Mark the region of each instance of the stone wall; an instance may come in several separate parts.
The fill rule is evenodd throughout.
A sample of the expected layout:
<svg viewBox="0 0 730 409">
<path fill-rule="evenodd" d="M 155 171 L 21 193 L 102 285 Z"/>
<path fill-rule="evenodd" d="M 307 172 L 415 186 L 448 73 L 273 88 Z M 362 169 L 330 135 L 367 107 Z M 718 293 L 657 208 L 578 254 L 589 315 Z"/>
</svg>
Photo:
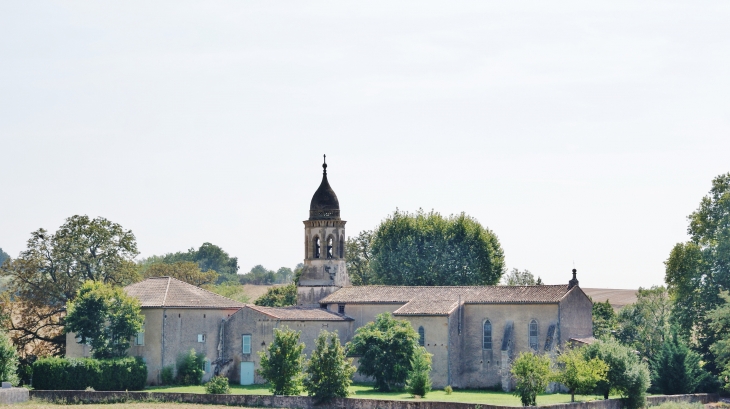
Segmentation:
<svg viewBox="0 0 730 409">
<path fill-rule="evenodd" d="M 105 403 L 135 401 L 151 401 L 174 402 L 259 407 L 316 409 L 330 408 L 345 409 L 515 409 L 515 407 L 467 403 L 424 401 L 420 400 L 398 401 L 345 398 L 334 399 L 325 405 L 317 405 L 313 398 L 301 396 L 233 395 L 216 395 L 181 393 L 145 392 L 98 392 L 76 391 L 51 391 L 31 390 L 30 398 L 70 404 L 85 403 Z M 719 398 L 717 394 L 696 394 L 692 395 L 654 396 L 647 398 L 648 407 L 669 401 L 698 402 L 704 403 L 715 402 Z M 544 406 L 541 408 L 554 409 L 620 409 L 621 405 L 619 400 L 612 399 L 587 402 L 570 403 Z"/>
</svg>

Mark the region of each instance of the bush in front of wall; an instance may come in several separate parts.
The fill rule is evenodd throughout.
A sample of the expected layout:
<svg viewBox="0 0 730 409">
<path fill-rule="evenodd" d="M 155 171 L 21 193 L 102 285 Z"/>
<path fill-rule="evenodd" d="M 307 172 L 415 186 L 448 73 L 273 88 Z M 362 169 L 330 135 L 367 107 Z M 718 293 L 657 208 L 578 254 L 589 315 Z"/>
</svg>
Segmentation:
<svg viewBox="0 0 730 409">
<path fill-rule="evenodd" d="M 209 382 L 205 384 L 205 389 L 207 394 L 230 394 L 231 392 L 228 378 L 224 376 L 214 376 Z"/>
<path fill-rule="evenodd" d="M 205 356 L 201 353 L 197 353 L 193 348 L 186 354 L 182 355 L 178 358 L 177 369 L 177 380 L 179 384 L 186 385 L 200 385 L 202 382 L 202 378 L 204 374 L 203 366 L 205 362 Z"/>
<path fill-rule="evenodd" d="M 167 366 L 163 367 L 161 373 L 161 381 L 163 385 L 173 385 L 175 380 L 174 377 L 174 368 L 171 364 Z"/>
<path fill-rule="evenodd" d="M 74 359 L 56 357 L 40 358 L 33 365 L 33 388 L 41 390 L 84 390 L 90 387 L 97 391 L 106 391 L 143 390 L 147 379 L 147 366 L 140 358 L 129 357 L 116 359 L 102 360 L 88 358 Z"/>
</svg>

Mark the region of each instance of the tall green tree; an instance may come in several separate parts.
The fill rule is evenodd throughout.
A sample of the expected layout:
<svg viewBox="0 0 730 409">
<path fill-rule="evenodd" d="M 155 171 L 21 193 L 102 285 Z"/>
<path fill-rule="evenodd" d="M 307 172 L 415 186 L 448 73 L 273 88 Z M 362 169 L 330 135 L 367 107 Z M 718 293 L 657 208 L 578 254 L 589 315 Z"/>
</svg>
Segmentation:
<svg viewBox="0 0 730 409">
<path fill-rule="evenodd" d="M 707 317 L 709 320 L 709 326 L 716 336 L 716 341 L 711 345 L 710 349 L 716 358 L 716 365 L 720 375 L 719 380 L 725 390 L 730 392 L 730 295 L 727 291 L 723 291 L 720 295 L 723 303 L 708 313 Z"/>
<path fill-rule="evenodd" d="M 346 244 L 346 250 L 345 254 L 347 271 L 353 285 L 367 285 L 376 284 L 370 265 L 372 254 L 371 247 L 372 249 L 373 231 L 361 231 L 356 237 L 348 237 Z"/>
<path fill-rule="evenodd" d="M 78 290 L 86 280 L 98 281 L 116 286 L 123 286 L 139 279 L 134 258 L 138 253 L 134 234 L 120 225 L 101 217 L 93 219 L 76 215 L 68 218 L 55 233 L 40 229 L 32 233 L 25 250 L 18 257 L 0 267 L 0 275 L 8 277 L 8 291 L 3 294 L 2 305 L 5 325 L 21 354 L 30 353 L 37 355 L 63 354 L 65 350 L 65 340 L 63 319 L 66 304 L 75 298 Z"/>
<path fill-rule="evenodd" d="M 430 373 L 432 369 L 432 354 L 428 353 L 424 347 L 418 346 L 415 352 L 411 363 L 412 368 L 406 380 L 406 389 L 411 395 L 416 396 L 425 397 L 432 387 L 432 382 L 430 377 Z"/>
<path fill-rule="evenodd" d="M 652 386 L 654 392 L 666 395 L 683 394 L 689 394 L 699 392 L 700 387 L 712 376 L 702 368 L 700 355 L 690 350 L 683 341 L 679 339 L 676 332 L 665 341 L 660 349 L 653 357 L 650 363 Z"/>
<path fill-rule="evenodd" d="M 90 345 L 94 357 L 100 359 L 105 358 L 124 357 L 130 346 L 131 338 L 143 329 L 144 320 L 139 300 L 126 294 L 122 288 L 91 280 L 84 283 L 78 291 L 74 300 L 67 304 L 66 332 L 73 332 L 80 343 Z"/>
<path fill-rule="evenodd" d="M 502 284 L 509 286 L 523 286 L 540 285 L 542 282 L 538 276 L 537 280 L 534 275 L 528 270 L 521 271 L 517 268 L 513 268 L 509 273 L 502 277 Z"/>
<path fill-rule="evenodd" d="M 672 303 L 665 288 L 661 286 L 654 286 L 648 289 L 639 288 L 637 292 L 637 301 L 622 308 L 617 315 L 618 329 L 616 337 L 621 342 L 636 349 L 646 360 L 651 360 L 655 354 L 661 347 L 670 334 L 670 323 Z"/>
<path fill-rule="evenodd" d="M 375 320 L 357 329 L 353 339 L 347 344 L 346 348 L 348 355 L 360 357 L 358 372 L 366 376 L 372 376 L 375 380 L 375 388 L 382 391 L 387 391 L 396 386 L 400 386 L 404 384 L 408 375 L 412 368 L 412 361 L 418 342 L 418 335 L 409 322 L 395 319 L 390 313 L 383 313 L 376 316 Z"/>
<path fill-rule="evenodd" d="M 298 395 L 302 388 L 303 371 L 305 358 L 303 354 L 304 344 L 300 342 L 300 332 L 292 330 L 288 328 L 281 329 L 275 328 L 273 341 L 266 351 L 259 351 L 260 361 L 260 367 L 257 371 L 269 384 L 269 390 L 275 395 Z"/>
<path fill-rule="evenodd" d="M 232 257 L 220 247 L 205 241 L 198 249 L 191 248 L 185 252 L 168 253 L 163 256 L 152 256 L 145 259 L 140 262 L 140 266 L 143 275 L 150 266 L 158 263 L 171 264 L 182 262 L 194 262 L 198 264 L 202 272 L 215 271 L 218 275 L 216 285 L 226 281 L 237 281 L 239 268 L 237 257 Z"/>
<path fill-rule="evenodd" d="M 519 397 L 523 406 L 536 406 L 536 400 L 537 394 L 544 392 L 554 375 L 551 360 L 547 355 L 538 354 L 531 352 L 521 352 L 512 364 L 510 371 L 516 380 L 516 382 L 514 394 Z"/>
<path fill-rule="evenodd" d="M 348 389 L 352 382 L 352 376 L 356 370 L 352 363 L 352 359 L 346 358 L 345 351 L 340 342 L 337 332 L 330 332 L 321 330 L 315 342 L 315 348 L 310 359 L 305 366 L 305 378 L 303 382 L 305 390 L 318 401 L 325 401 L 337 397 L 348 397 Z"/>
<path fill-rule="evenodd" d="M 254 301 L 255 305 L 274 307 L 282 307 L 296 305 L 297 301 L 297 287 L 294 283 L 278 287 L 272 287 L 267 290 L 267 292 Z"/>
<path fill-rule="evenodd" d="M 5 253 L 1 247 L 0 249 L 0 266 L 2 266 L 5 261 L 9 259 L 10 259 L 10 257 L 6 252 Z"/>
<path fill-rule="evenodd" d="M 377 283 L 389 285 L 490 285 L 497 284 L 504 271 L 504 255 L 497 236 L 490 230 L 484 227 L 475 219 L 463 213 L 446 217 L 432 211 L 427 213 L 420 210 L 414 214 L 397 210 L 377 227 L 373 234 L 371 267 Z"/>
<path fill-rule="evenodd" d="M 17 375 L 18 363 L 18 357 L 15 346 L 13 345 L 7 332 L 0 330 L 0 381 L 10 382 L 14 386 L 18 386 L 19 379 Z"/>
<path fill-rule="evenodd" d="M 597 392 L 602 394 L 607 400 L 611 391 L 619 393 L 629 409 L 637 409 L 643 407 L 645 403 L 646 392 L 650 384 L 650 374 L 648 366 L 639 359 L 633 349 L 620 343 L 614 339 L 603 339 L 585 347 L 583 353 L 589 359 L 597 358 L 609 365 L 605 380 L 598 381 L 596 388 Z"/>
<path fill-rule="evenodd" d="M 593 303 L 592 313 L 593 327 L 593 334 L 595 338 L 601 338 L 611 336 L 617 329 L 617 315 L 608 300 L 604 302 L 597 302 Z"/>
<path fill-rule="evenodd" d="M 690 343 L 690 346 L 702 355 L 707 367 L 714 373 L 720 372 L 714 365 L 715 361 L 710 346 L 717 341 L 717 334 L 710 328 L 707 313 L 722 303 L 719 293 L 730 290 L 730 172 L 713 178 L 711 190 L 708 195 L 702 198 L 698 209 L 688 217 L 689 222 L 688 231 L 690 238 L 689 242 L 675 244 L 666 263 L 665 281 L 673 301 L 673 318 L 678 326 L 681 336 Z"/>
<path fill-rule="evenodd" d="M 597 357 L 588 359 L 580 349 L 570 349 L 561 354 L 558 358 L 559 369 L 554 380 L 566 386 L 569 390 L 571 394 L 571 402 L 575 402 L 575 393 L 584 394 L 589 393 L 594 390 L 598 382 L 605 380 L 608 369 L 608 365 Z"/>
<path fill-rule="evenodd" d="M 151 265 L 144 272 L 144 278 L 168 276 L 188 283 L 200 287 L 210 284 L 216 283 L 219 275 L 213 270 L 209 270 L 205 272 L 201 271 L 199 264 L 194 262 L 181 261 L 170 264 L 162 263 L 156 263 Z"/>
</svg>

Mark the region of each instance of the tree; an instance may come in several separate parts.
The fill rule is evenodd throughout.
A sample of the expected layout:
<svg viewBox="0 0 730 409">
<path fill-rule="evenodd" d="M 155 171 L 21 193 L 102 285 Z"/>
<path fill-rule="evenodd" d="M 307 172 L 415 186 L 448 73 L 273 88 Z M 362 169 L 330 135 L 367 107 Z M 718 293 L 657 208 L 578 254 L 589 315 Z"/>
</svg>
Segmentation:
<svg viewBox="0 0 730 409">
<path fill-rule="evenodd" d="M 347 271 L 353 285 L 366 285 L 375 284 L 375 278 L 370 267 L 370 262 L 372 257 L 371 248 L 373 233 L 372 231 L 361 231 L 356 237 L 348 237 L 346 244 L 346 250 L 345 254 Z"/>
<path fill-rule="evenodd" d="M 353 338 L 346 348 L 348 355 L 360 356 L 358 372 L 366 376 L 372 376 L 375 380 L 375 388 L 381 391 L 387 391 L 397 385 L 403 385 L 411 368 L 413 356 L 418 345 L 418 334 L 407 321 L 395 319 L 390 313 L 383 313 L 376 316 L 375 320 L 357 329 Z"/>
<path fill-rule="evenodd" d="M 250 297 L 247 293 L 244 285 L 231 281 L 227 281 L 217 285 L 210 285 L 205 288 L 215 293 L 234 300 L 238 301 L 242 303 L 247 303 L 250 301 Z"/>
<path fill-rule="evenodd" d="M 67 304 L 66 331 L 75 333 L 78 340 L 83 344 L 91 345 L 94 358 L 109 358 L 125 356 L 130 346 L 131 338 L 141 331 L 144 321 L 139 300 L 126 294 L 121 288 L 91 280 L 84 283 L 79 290 L 74 300 Z"/>
<path fill-rule="evenodd" d="M 553 376 L 550 359 L 547 355 L 542 355 L 531 352 L 521 352 L 519 356 L 514 360 L 510 371 L 517 381 L 514 394 L 519 397 L 523 406 L 536 406 L 536 394 L 544 392 Z"/>
<path fill-rule="evenodd" d="M 415 352 L 411 363 L 412 369 L 409 373 L 406 382 L 406 389 L 411 395 L 416 396 L 425 397 L 427 393 L 431 390 L 432 383 L 430 378 L 430 374 L 432 367 L 432 354 L 428 353 L 424 347 L 418 346 Z"/>
<path fill-rule="evenodd" d="M 9 278 L 8 291 L 3 294 L 2 307 L 6 327 L 21 354 L 62 354 L 65 350 L 65 339 L 62 320 L 67 302 L 73 300 L 82 284 L 87 280 L 97 281 L 117 286 L 126 285 L 139 279 L 133 258 L 138 254 L 135 238 L 132 232 L 104 218 L 91 219 L 87 216 L 72 216 L 52 235 L 42 228 L 32 233 L 25 250 L 18 257 L 0 267 L 0 275 Z"/>
<path fill-rule="evenodd" d="M 711 345 L 710 349 L 716 358 L 716 365 L 721 373 L 719 379 L 725 390 L 730 391 L 730 295 L 726 290 L 719 295 L 724 302 L 720 305 L 708 313 L 707 317 L 709 320 L 709 327 L 716 335 L 717 340 Z"/>
<path fill-rule="evenodd" d="M 13 344 L 8 334 L 4 331 L 0 331 L 0 381 L 10 382 L 14 386 L 18 386 L 19 379 L 17 375 L 18 361 L 18 357 L 15 346 Z"/>
<path fill-rule="evenodd" d="M 321 330 L 315 342 L 316 346 L 310 359 L 305 366 L 306 375 L 303 382 L 304 388 L 310 396 L 321 402 L 337 397 L 348 397 L 348 389 L 352 382 L 352 376 L 356 370 L 352 363 L 352 359 L 346 359 L 345 351 L 340 342 L 337 332 L 330 332 Z"/>
<path fill-rule="evenodd" d="M 186 252 L 169 253 L 163 256 L 152 256 L 145 259 L 140 262 L 142 274 L 152 265 L 157 263 L 172 264 L 179 262 L 194 262 L 198 264 L 202 272 L 214 271 L 218 273 L 217 285 L 227 281 L 237 281 L 239 268 L 237 257 L 232 257 L 219 246 L 206 242 L 201 245 L 198 249 L 191 248 Z"/>
<path fill-rule="evenodd" d="M 597 392 L 603 394 L 604 399 L 608 399 L 609 393 L 613 390 L 621 395 L 629 409 L 637 409 L 644 406 L 646 394 L 650 380 L 649 370 L 646 364 L 642 363 L 632 349 L 621 344 L 616 339 L 603 339 L 584 347 L 584 353 L 587 359 L 597 358 L 609 365 L 605 380 L 599 381 L 596 387 Z"/>
<path fill-rule="evenodd" d="M 205 272 L 201 271 L 199 265 L 194 262 L 179 261 L 171 264 L 159 263 L 152 264 L 144 272 L 144 278 L 168 276 L 188 283 L 200 287 L 209 284 L 214 284 L 218 278 L 218 274 L 213 270 L 209 270 Z"/>
<path fill-rule="evenodd" d="M 297 301 L 297 286 L 294 284 L 288 284 L 288 285 L 277 287 L 272 287 L 267 290 L 267 292 L 254 301 L 255 305 L 274 307 L 282 307 L 296 305 Z"/>
<path fill-rule="evenodd" d="M 671 308 L 671 301 L 665 288 L 661 286 L 654 286 L 649 289 L 638 288 L 636 303 L 622 307 L 617 316 L 618 326 L 617 339 L 622 343 L 636 349 L 646 360 L 651 360 L 654 355 L 660 348 L 669 335 Z"/>
<path fill-rule="evenodd" d="M 583 394 L 590 393 L 596 386 L 598 382 L 606 379 L 606 374 L 608 370 L 608 365 L 597 357 L 587 359 L 581 350 L 577 349 L 572 349 L 565 352 L 558 357 L 559 370 L 555 380 L 568 388 L 571 394 L 571 402 L 575 402 L 575 393 Z"/>
<path fill-rule="evenodd" d="M 242 284 L 247 284 L 266 285 L 290 283 L 293 281 L 294 273 L 290 268 L 282 267 L 278 271 L 268 270 L 261 265 L 257 265 L 252 268 L 250 272 L 239 276 L 239 282 Z"/>
<path fill-rule="evenodd" d="M 685 343 L 679 340 L 676 332 L 667 339 L 659 350 L 654 356 L 650 364 L 651 372 L 652 389 L 657 393 L 667 395 L 695 393 L 699 391 L 699 387 L 710 378 L 710 374 L 702 369 L 699 354 L 689 349 Z"/>
<path fill-rule="evenodd" d="M 462 213 L 454 216 L 444 217 L 433 211 L 425 213 L 421 210 L 413 214 L 397 210 L 377 227 L 373 234 L 371 252 L 372 256 L 370 266 L 377 283 L 389 285 L 492 285 L 498 282 L 504 270 L 504 254 L 496 235 L 473 218 Z"/>
<path fill-rule="evenodd" d="M 205 355 L 202 353 L 198 353 L 192 348 L 188 353 L 178 356 L 177 363 L 177 383 L 184 385 L 201 385 L 204 372 L 203 368 L 205 361 Z"/>
<path fill-rule="evenodd" d="M 274 339 L 267 351 L 260 351 L 260 368 L 256 372 L 265 379 L 269 384 L 269 390 L 275 395 L 296 395 L 300 393 L 302 385 L 304 359 L 303 350 L 305 346 L 300 341 L 300 332 L 285 328 L 281 330 L 275 327 L 274 332 Z"/>
<path fill-rule="evenodd" d="M 503 285 L 512 286 L 521 286 L 542 285 L 542 281 L 538 276 L 537 281 L 533 274 L 528 270 L 521 271 L 514 267 L 508 274 L 502 277 L 502 281 Z"/>
<path fill-rule="evenodd" d="M 678 327 L 680 336 L 689 342 L 691 347 L 702 355 L 708 369 L 715 373 L 720 372 L 714 367 L 715 361 L 710 346 L 717 341 L 717 333 L 710 328 L 707 313 L 722 303 L 719 293 L 730 290 L 730 172 L 714 178 L 709 194 L 701 199 L 699 208 L 688 217 L 689 222 L 688 231 L 690 238 L 689 242 L 675 244 L 666 263 L 665 278 L 671 298 L 675 301 L 672 308 L 672 316 Z"/>
<path fill-rule="evenodd" d="M 593 323 L 593 334 L 595 338 L 600 338 L 610 336 L 617 330 L 617 316 L 613 308 L 610 304 L 608 300 L 604 302 L 597 302 L 593 303 L 592 315 Z"/>
<path fill-rule="evenodd" d="M 2 248 L 0 248 L 0 266 L 2 266 L 5 261 L 11 258 L 10 257 L 7 253 L 4 252 Z"/>
</svg>

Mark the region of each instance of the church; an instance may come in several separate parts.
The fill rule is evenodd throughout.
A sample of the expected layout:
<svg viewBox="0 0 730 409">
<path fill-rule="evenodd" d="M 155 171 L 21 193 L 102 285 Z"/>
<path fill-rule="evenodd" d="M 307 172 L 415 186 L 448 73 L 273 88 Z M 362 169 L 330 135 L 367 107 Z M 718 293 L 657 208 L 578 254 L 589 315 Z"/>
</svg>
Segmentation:
<svg viewBox="0 0 730 409">
<path fill-rule="evenodd" d="M 169 277 L 155 277 L 125 287 L 126 292 L 140 300 L 145 318 L 144 330 L 133 341 L 128 355 L 142 357 L 148 365 L 148 384 L 160 384 L 163 367 L 174 367 L 179 356 L 193 349 L 205 355 L 204 381 L 216 374 L 227 376 L 232 382 L 245 385 L 265 382 L 256 372 L 259 367 L 259 355 L 273 340 L 273 329 L 286 327 L 300 331 L 306 354 L 310 355 L 320 330 L 337 331 L 343 343 L 351 340 L 358 328 L 374 320 L 377 314 L 388 312 L 398 319 L 408 320 L 419 335 L 419 343 L 433 355 L 431 379 L 434 387 L 475 388 L 500 387 L 507 391 L 514 387 L 510 372 L 510 363 L 521 351 L 552 352 L 571 343 L 587 343 L 592 341 L 592 302 L 579 286 L 575 268 L 567 284 L 530 286 L 351 286 L 347 272 L 345 258 L 345 221 L 341 219 L 338 199 L 327 179 L 327 166 L 325 162 L 321 182 L 310 203 L 309 219 L 304 221 L 304 270 L 298 284 L 298 306 L 276 308 L 243 304 Z M 89 346 L 77 343 L 73 333 L 67 334 L 67 357 L 90 356 Z M 356 373 L 355 381 L 369 381 Z"/>
</svg>

